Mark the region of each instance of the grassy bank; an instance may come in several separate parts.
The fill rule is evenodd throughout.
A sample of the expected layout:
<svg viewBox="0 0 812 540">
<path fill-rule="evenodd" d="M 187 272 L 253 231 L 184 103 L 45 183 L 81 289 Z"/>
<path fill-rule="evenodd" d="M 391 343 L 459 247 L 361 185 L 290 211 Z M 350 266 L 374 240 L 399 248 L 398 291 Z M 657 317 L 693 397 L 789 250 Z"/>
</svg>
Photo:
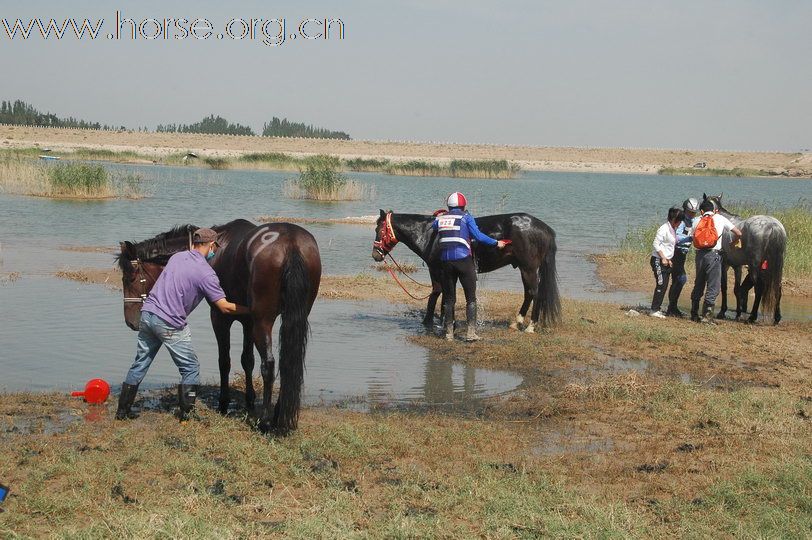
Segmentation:
<svg viewBox="0 0 812 540">
<path fill-rule="evenodd" d="M 109 161 L 125 163 L 153 163 L 162 165 L 204 167 L 220 170 L 225 169 L 251 169 L 285 171 L 298 171 L 307 167 L 308 162 L 316 156 L 301 157 L 277 152 L 254 152 L 235 157 L 209 156 L 187 157 L 188 152 L 178 152 L 168 155 L 156 156 L 129 151 L 119 151 L 78 147 L 68 152 L 52 152 L 53 155 L 67 159 Z M 446 163 L 422 160 L 392 161 L 388 159 L 366 158 L 342 159 L 331 155 L 336 161 L 338 169 L 343 171 L 374 172 L 391 175 L 466 178 L 514 178 L 521 171 L 517 165 L 507 160 L 476 160 L 456 159 Z M 0 156 L 35 157 L 43 152 L 40 148 L 0 149 Z"/>
<path fill-rule="evenodd" d="M 122 198 L 137 199 L 144 196 L 141 186 L 141 178 L 135 175 L 112 175 L 102 165 L 73 162 L 43 164 L 29 159 L 6 155 L 0 162 L 0 191 L 13 194 L 57 198 L 80 199 L 99 199 Z"/>
<path fill-rule="evenodd" d="M 713 327 L 677 320 L 627 317 L 618 305 L 566 300 L 562 325 L 534 336 L 508 330 L 520 295 L 485 291 L 481 296 L 484 342 L 465 344 L 427 335 L 412 337 L 435 357 L 476 367 L 516 370 L 525 376 L 525 385 L 507 396 L 487 400 L 470 415 L 389 411 L 361 414 L 338 408 L 305 408 L 298 432 L 285 439 L 265 438 L 252 429 L 240 414 L 224 418 L 213 412 L 217 396 L 212 386 L 202 390 L 203 420 L 180 425 L 167 408 L 175 401 L 169 388 L 159 407 L 126 424 L 112 421 L 113 403 L 100 411 L 58 395 L 0 395 L 0 463 L 9 463 L 2 481 L 13 489 L 0 518 L 1 536 L 248 537 L 507 537 L 806 537 L 812 529 L 812 461 L 810 457 L 812 402 L 807 382 L 812 374 L 812 334 L 809 323 L 788 323 L 779 327 L 726 323 Z M 390 280 L 368 276 L 325 279 L 324 293 L 384 300 L 403 296 Z M 55 426 L 68 423 L 64 432 L 51 433 Z"/>
<path fill-rule="evenodd" d="M 781 173 L 772 170 L 745 168 L 736 167 L 731 169 L 717 168 L 670 167 L 665 167 L 658 170 L 658 174 L 662 175 L 681 176 L 709 176 L 732 177 L 767 177 L 782 176 Z"/>
<path fill-rule="evenodd" d="M 783 224 L 787 232 L 787 250 L 784 270 L 785 294 L 807 296 L 812 294 L 812 217 L 812 205 L 807 201 L 800 201 L 793 206 L 782 208 L 773 208 L 763 205 L 748 203 L 733 203 L 725 206 L 731 211 L 744 217 L 763 214 L 774 216 Z M 599 272 L 605 281 L 618 288 L 648 291 L 652 286 L 652 279 L 649 263 L 652 242 L 657 229 L 663 222 L 653 222 L 649 225 L 631 229 L 621 241 L 616 251 L 594 256 L 599 265 Z M 689 277 L 693 272 L 693 249 L 688 258 Z"/>
</svg>

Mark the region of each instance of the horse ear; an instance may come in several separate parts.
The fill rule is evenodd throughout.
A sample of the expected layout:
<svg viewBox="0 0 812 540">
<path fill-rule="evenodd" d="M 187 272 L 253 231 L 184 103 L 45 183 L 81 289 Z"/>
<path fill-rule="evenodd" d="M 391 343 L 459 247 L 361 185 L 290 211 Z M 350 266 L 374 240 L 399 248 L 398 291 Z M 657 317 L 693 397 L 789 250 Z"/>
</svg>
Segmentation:
<svg viewBox="0 0 812 540">
<path fill-rule="evenodd" d="M 384 210 L 383 209 L 379 209 L 380 213 L 380 217 L 383 218 L 384 218 L 386 214 Z"/>
<path fill-rule="evenodd" d="M 134 247 L 132 243 L 128 241 L 120 242 L 121 249 L 121 253 L 131 259 L 134 254 Z"/>
<path fill-rule="evenodd" d="M 718 198 L 720 205 L 722 200 L 723 195 L 723 192 L 719 194 Z"/>
<path fill-rule="evenodd" d="M 703 202 L 709 198 L 707 196 L 706 193 L 703 192 Z"/>
</svg>

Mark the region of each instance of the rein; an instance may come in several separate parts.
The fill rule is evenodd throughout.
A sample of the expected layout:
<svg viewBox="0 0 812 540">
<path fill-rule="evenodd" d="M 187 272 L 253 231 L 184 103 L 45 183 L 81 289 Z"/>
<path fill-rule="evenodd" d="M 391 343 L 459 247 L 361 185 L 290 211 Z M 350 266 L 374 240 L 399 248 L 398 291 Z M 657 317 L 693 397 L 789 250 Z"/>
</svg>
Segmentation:
<svg viewBox="0 0 812 540">
<path fill-rule="evenodd" d="M 408 296 L 415 300 L 425 300 L 431 295 L 433 291 L 429 291 L 429 293 L 422 297 L 416 296 L 409 291 L 402 283 L 387 262 L 385 263 L 387 272 L 390 274 L 395 281 Z M 390 254 L 387 254 L 392 261 L 403 274 L 413 282 L 422 287 L 433 288 L 433 286 L 420 283 L 415 280 L 406 274 Z"/>
</svg>

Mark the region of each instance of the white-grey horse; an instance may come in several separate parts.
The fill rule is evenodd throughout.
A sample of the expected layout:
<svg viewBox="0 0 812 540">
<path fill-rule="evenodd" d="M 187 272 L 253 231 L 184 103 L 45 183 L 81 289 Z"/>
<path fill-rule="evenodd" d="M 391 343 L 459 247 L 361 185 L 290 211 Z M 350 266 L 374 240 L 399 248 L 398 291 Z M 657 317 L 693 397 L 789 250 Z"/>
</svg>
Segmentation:
<svg viewBox="0 0 812 540">
<path fill-rule="evenodd" d="M 717 318 L 723 319 L 727 310 L 727 268 L 734 267 L 734 295 L 736 299 L 736 320 L 740 318 L 741 313 L 747 313 L 748 292 L 751 288 L 755 288 L 755 298 L 748 322 L 756 322 L 760 305 L 766 314 L 773 310 L 773 323 L 778 324 L 781 319 L 780 302 L 782 293 L 781 285 L 787 238 L 786 230 L 781 222 L 772 216 L 758 215 L 745 219 L 726 210 L 722 205 L 722 195 L 710 196 L 703 194 L 703 199 L 710 199 L 721 214 L 729 219 L 742 231 L 741 247 L 731 246 L 729 237 L 723 240 L 723 260 L 721 289 L 722 303 Z M 741 278 L 741 266 L 748 266 L 748 274 L 742 282 Z"/>
</svg>

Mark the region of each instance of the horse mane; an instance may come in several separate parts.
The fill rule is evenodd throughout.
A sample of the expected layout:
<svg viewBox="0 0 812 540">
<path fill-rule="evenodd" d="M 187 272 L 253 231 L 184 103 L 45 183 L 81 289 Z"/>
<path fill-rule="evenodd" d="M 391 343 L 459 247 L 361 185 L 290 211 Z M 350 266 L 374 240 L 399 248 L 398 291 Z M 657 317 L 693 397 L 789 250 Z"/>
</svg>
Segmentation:
<svg viewBox="0 0 812 540">
<path fill-rule="evenodd" d="M 147 262 L 156 262 L 160 264 L 165 264 L 171 256 L 184 248 L 188 247 L 189 231 L 193 232 L 200 227 L 190 224 L 178 225 L 167 231 L 159 234 L 152 238 L 138 242 L 130 242 L 135 252 L 135 258 Z M 132 260 L 122 251 L 116 257 L 117 264 L 125 275 L 129 274 L 132 270 Z"/>
</svg>

